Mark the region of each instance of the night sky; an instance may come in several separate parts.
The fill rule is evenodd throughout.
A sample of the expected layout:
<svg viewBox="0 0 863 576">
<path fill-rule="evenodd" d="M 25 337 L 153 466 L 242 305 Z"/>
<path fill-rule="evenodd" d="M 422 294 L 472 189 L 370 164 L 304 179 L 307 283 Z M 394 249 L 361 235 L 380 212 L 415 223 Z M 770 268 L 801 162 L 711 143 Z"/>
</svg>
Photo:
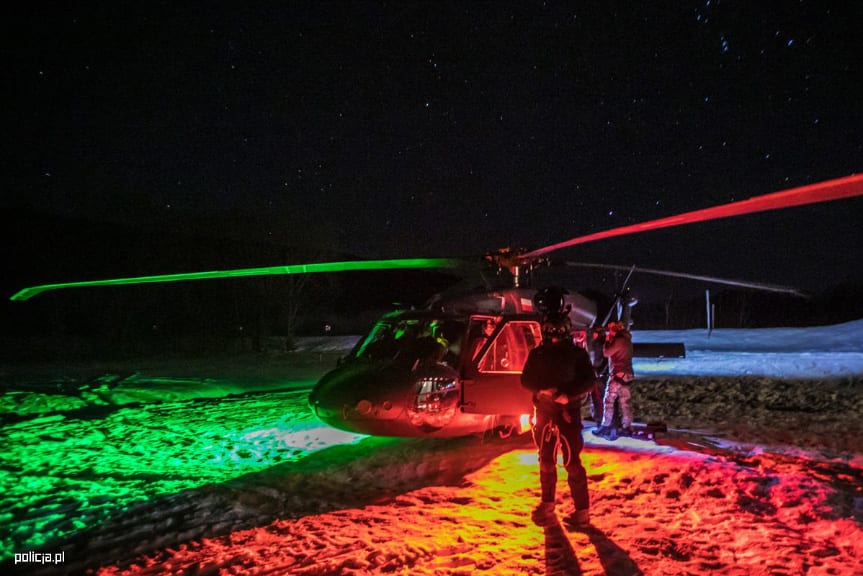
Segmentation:
<svg viewBox="0 0 863 576">
<path fill-rule="evenodd" d="M 4 38 L 4 155 L 2 207 L 7 217 L 30 212 L 147 227 L 170 221 L 177 230 L 219 222 L 218 232 L 290 245 L 313 243 L 361 257 L 470 256 L 504 246 L 536 248 L 592 232 L 859 172 L 863 163 L 863 90 L 860 41 L 863 2 L 738 2 L 703 0 L 696 2 L 654 3 L 291 2 L 210 7 L 209 3 L 104 3 L 101 8 L 22 3 L 7 14 Z M 863 202 L 858 199 L 652 233 L 565 250 L 561 258 L 657 267 L 812 287 L 863 279 L 860 224 Z"/>
</svg>

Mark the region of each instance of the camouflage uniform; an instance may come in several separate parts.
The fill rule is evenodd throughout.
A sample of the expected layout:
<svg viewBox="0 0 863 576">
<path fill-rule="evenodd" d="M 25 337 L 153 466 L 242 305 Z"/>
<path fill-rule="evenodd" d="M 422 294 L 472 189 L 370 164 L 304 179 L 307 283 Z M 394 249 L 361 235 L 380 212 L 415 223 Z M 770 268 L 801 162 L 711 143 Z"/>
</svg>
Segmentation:
<svg viewBox="0 0 863 576">
<path fill-rule="evenodd" d="M 625 330 L 609 333 L 609 338 L 603 347 L 603 355 L 609 359 L 609 374 L 604 397 L 604 412 L 601 424 L 603 428 L 611 427 L 614 416 L 615 400 L 619 403 L 621 415 L 621 425 L 623 429 L 630 429 L 632 422 L 632 415 L 630 405 L 630 383 L 634 378 L 632 364 L 633 348 L 631 340 L 631 334 Z"/>
</svg>

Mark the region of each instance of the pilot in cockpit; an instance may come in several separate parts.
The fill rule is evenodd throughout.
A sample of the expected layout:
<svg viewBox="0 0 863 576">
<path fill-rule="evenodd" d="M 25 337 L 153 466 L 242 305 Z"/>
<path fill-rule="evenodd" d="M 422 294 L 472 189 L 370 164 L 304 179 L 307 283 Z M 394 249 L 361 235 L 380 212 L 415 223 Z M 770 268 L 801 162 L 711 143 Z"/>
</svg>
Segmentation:
<svg viewBox="0 0 863 576">
<path fill-rule="evenodd" d="M 495 321 L 488 317 L 482 325 L 481 332 L 472 337 L 471 346 L 471 358 L 475 359 L 483 347 L 494 332 L 496 326 Z"/>
</svg>

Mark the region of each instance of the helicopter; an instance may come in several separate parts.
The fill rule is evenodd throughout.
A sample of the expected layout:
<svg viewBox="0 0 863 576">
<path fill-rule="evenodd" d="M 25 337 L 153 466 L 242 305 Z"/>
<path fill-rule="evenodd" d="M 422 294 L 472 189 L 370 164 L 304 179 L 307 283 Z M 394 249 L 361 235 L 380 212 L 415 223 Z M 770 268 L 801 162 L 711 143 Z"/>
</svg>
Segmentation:
<svg viewBox="0 0 863 576">
<path fill-rule="evenodd" d="M 374 435 L 444 437 L 494 430 L 504 435 L 527 430 L 532 409 L 532 395 L 520 385 L 521 372 L 531 350 L 542 342 L 542 321 L 547 311 L 542 304 L 543 295 L 556 288 L 509 287 L 495 290 L 475 291 L 436 296 L 423 309 L 394 311 L 385 314 L 340 362 L 339 366 L 322 377 L 309 395 L 309 404 L 319 419 L 336 428 Z M 594 328 L 597 318 L 597 303 L 580 294 L 561 289 L 564 307 L 574 329 L 583 336 L 602 332 Z"/>
<path fill-rule="evenodd" d="M 483 256 L 478 274 L 484 284 L 479 288 L 455 288 L 434 296 L 420 309 L 401 309 L 384 314 L 334 369 L 322 376 L 309 394 L 309 405 L 319 419 L 335 428 L 372 435 L 407 437 L 452 437 L 497 430 L 503 435 L 527 431 L 532 410 L 531 394 L 520 386 L 521 372 L 530 350 L 542 343 L 542 291 L 530 284 L 535 269 L 555 264 L 548 255 L 552 252 L 593 241 L 746 214 L 843 199 L 863 195 L 863 175 L 853 175 L 695 211 L 598 232 L 531 251 L 504 249 Z M 26 300 L 46 291 L 75 287 L 168 282 L 216 278 L 361 270 L 432 268 L 465 270 L 464 261 L 443 258 L 335 262 L 124 278 L 42 285 L 23 289 L 10 298 L 17 301 Z M 563 289 L 563 300 L 577 339 L 587 348 L 598 339 L 612 315 L 629 327 L 635 299 L 628 293 L 628 283 L 635 272 L 689 278 L 706 282 L 801 295 L 795 288 L 660 270 L 566 261 L 562 265 L 629 270 L 625 282 L 603 318 L 596 302 L 584 295 Z M 682 344 L 664 348 L 642 344 L 642 355 L 682 355 Z"/>
<path fill-rule="evenodd" d="M 557 287 L 525 287 L 526 277 L 538 263 L 534 261 L 525 269 L 513 272 L 510 281 L 522 284 L 482 290 L 453 291 L 433 296 L 422 308 L 391 311 L 383 315 L 339 363 L 319 380 L 309 396 L 310 407 L 321 421 L 342 430 L 373 435 L 405 437 L 450 437 L 495 431 L 503 437 L 528 431 L 533 407 L 531 392 L 521 386 L 521 374 L 530 351 L 542 342 L 542 322 L 549 312 L 567 313 L 575 342 L 587 350 L 598 375 L 605 365 L 601 351 L 607 325 L 612 317 L 628 328 L 632 325 L 631 311 L 638 301 L 628 291 L 628 282 L 637 268 L 630 266 L 626 281 L 603 319 L 599 315 L 598 302 L 582 294 Z M 633 344 L 635 357 L 684 357 L 684 343 L 641 343 Z M 700 276 L 701 280 L 800 295 L 794 288 Z M 551 291 L 560 294 L 560 307 L 550 311 L 544 303 Z M 662 275 L 678 273 L 650 269 L 650 273 Z M 487 260 L 495 261 L 500 254 L 490 255 Z M 505 258 L 511 261 L 512 254 L 505 250 Z"/>
</svg>

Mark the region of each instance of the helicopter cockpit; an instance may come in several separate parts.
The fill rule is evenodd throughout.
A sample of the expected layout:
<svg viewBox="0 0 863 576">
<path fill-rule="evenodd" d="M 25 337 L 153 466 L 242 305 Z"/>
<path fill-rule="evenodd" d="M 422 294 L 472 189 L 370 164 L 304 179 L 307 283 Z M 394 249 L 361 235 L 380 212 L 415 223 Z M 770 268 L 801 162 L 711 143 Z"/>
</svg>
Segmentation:
<svg viewBox="0 0 863 576">
<path fill-rule="evenodd" d="M 385 317 L 378 322 L 364 339 L 360 341 L 347 358 L 352 359 L 361 359 L 374 361 L 387 360 L 406 360 L 430 363 L 442 363 L 453 367 L 457 364 L 466 328 L 464 319 L 431 317 L 426 316 L 410 317 L 401 316 L 395 317 Z"/>
</svg>

